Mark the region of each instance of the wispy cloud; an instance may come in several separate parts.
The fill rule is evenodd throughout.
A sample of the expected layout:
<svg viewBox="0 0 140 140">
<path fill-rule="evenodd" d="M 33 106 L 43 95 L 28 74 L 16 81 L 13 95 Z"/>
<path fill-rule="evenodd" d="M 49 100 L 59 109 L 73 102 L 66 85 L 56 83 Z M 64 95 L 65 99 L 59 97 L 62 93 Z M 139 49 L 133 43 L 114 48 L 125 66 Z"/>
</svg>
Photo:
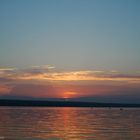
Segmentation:
<svg viewBox="0 0 140 140">
<path fill-rule="evenodd" d="M 59 72 L 53 71 L 54 67 L 46 65 L 44 66 L 33 66 L 29 68 L 24 69 L 8 68 L 4 68 L 0 69 L 0 81 L 5 81 L 9 79 L 18 80 L 40 80 L 57 81 L 118 81 L 135 82 L 140 82 L 140 75 L 138 74 L 123 74 L 119 72 L 115 71 L 96 71 L 92 70 L 82 71 L 77 71 Z"/>
<path fill-rule="evenodd" d="M 45 89 L 48 95 L 50 96 L 52 94 L 58 95 L 58 93 L 78 93 L 88 95 L 92 93 L 102 93 L 100 94 L 113 92 L 115 93 L 120 88 L 122 92 L 125 88 L 128 88 L 128 84 L 134 88 L 134 89 L 139 87 L 140 83 L 140 76 L 138 73 L 128 74 L 124 74 L 120 72 L 112 70 L 108 71 L 102 71 L 92 70 L 82 71 L 84 70 L 78 71 L 65 71 L 59 72 L 51 66 L 46 65 L 44 66 L 34 66 L 22 69 L 14 68 L 0 68 L 0 94 L 6 94 L 10 93 L 12 94 L 20 92 L 20 93 L 24 94 L 25 92 L 28 93 L 35 93 L 35 91 L 42 93 L 45 97 Z M 70 84 L 74 86 L 66 86 Z M 31 89 L 34 87 L 35 90 Z M 100 86 L 95 86 L 95 85 L 99 85 Z M 41 86 L 36 86 L 39 85 Z M 40 95 L 35 95 L 38 96 Z"/>
<path fill-rule="evenodd" d="M 134 75 L 120 74 L 112 72 L 94 71 L 81 71 L 63 72 L 49 72 L 42 70 L 37 70 L 33 69 L 31 70 L 27 72 L 27 71 L 23 73 L 16 77 L 17 79 L 28 80 L 42 80 L 59 81 L 117 81 L 136 82 L 140 82 L 140 75 Z"/>
<path fill-rule="evenodd" d="M 11 71 L 17 69 L 14 67 L 0 67 L 0 71 Z"/>
<path fill-rule="evenodd" d="M 16 68 L 8 68 L 0 67 L 0 75 L 9 74 L 13 73 L 14 71 L 15 73 Z"/>
</svg>

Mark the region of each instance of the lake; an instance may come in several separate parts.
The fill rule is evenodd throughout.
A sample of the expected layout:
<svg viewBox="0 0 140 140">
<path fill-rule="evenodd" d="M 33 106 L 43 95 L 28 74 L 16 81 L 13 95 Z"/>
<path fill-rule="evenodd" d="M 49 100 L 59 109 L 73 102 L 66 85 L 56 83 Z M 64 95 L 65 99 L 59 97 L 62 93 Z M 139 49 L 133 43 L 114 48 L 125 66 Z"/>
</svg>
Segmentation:
<svg viewBox="0 0 140 140">
<path fill-rule="evenodd" d="M 65 140 L 140 140 L 140 108 L 124 108 L 122 111 L 118 108 L 75 108 L 61 107 L 63 108 L 57 107 L 4 107 L 0 107 L 0 139 L 7 140 Z"/>
</svg>

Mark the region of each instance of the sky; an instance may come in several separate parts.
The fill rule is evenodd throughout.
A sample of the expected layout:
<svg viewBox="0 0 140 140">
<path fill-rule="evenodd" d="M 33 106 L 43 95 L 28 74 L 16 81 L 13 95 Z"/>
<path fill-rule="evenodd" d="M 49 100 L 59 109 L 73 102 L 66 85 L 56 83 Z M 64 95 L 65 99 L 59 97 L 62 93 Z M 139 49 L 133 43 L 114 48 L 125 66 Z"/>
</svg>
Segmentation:
<svg viewBox="0 0 140 140">
<path fill-rule="evenodd" d="M 57 0 L 0 0 L 0 81 L 0 97 L 21 97 L 52 98 L 77 98 L 81 100 L 99 101 L 116 102 L 135 102 L 140 103 L 140 20 L 140 0 Z"/>
</svg>

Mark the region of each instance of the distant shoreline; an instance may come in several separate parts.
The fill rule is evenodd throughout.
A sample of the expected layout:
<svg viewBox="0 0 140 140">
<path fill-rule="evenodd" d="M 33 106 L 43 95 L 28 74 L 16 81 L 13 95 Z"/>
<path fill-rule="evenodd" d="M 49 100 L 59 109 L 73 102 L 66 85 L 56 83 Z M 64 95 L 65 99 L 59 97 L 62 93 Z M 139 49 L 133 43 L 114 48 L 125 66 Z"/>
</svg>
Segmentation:
<svg viewBox="0 0 140 140">
<path fill-rule="evenodd" d="M 118 103 L 102 103 L 92 102 L 88 102 L 72 101 L 47 101 L 31 100 L 14 100 L 4 99 L 0 99 L 0 106 L 9 106 L 13 107 L 11 106 L 28 107 L 134 107 L 132 108 L 137 107 L 137 108 L 140 107 L 140 104 L 134 104 Z"/>
</svg>

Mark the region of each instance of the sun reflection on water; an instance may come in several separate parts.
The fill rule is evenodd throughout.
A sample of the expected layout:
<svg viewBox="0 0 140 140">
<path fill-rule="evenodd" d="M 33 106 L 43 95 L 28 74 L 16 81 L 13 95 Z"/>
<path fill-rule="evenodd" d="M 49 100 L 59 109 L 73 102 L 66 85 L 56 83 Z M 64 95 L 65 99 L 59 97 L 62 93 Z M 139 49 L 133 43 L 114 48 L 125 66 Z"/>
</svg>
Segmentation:
<svg viewBox="0 0 140 140">
<path fill-rule="evenodd" d="M 61 140 L 87 140 L 85 139 L 92 140 L 116 140 L 121 139 L 126 140 L 138 140 L 140 137 L 139 133 L 140 129 L 140 110 L 129 110 L 121 111 L 118 109 L 102 109 L 80 108 L 72 108 L 68 107 L 62 108 L 53 108 L 6 108 L 0 109 L 0 136 L 4 136 L 5 138 L 10 139 L 18 140 L 22 138 L 26 139 L 27 138 L 40 140 L 44 140 L 48 139 L 52 140 L 56 139 Z"/>
</svg>

